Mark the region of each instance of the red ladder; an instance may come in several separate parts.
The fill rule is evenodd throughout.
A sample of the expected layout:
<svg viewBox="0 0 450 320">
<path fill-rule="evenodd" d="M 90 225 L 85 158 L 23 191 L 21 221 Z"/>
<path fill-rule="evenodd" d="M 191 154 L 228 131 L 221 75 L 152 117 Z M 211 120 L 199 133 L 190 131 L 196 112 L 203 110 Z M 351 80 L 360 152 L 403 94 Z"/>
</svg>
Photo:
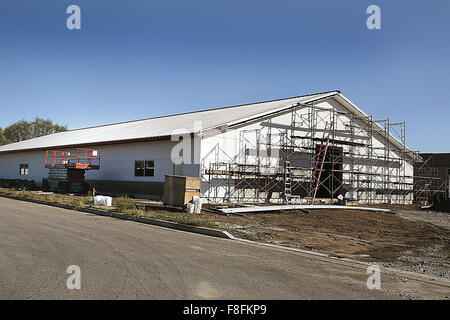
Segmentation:
<svg viewBox="0 0 450 320">
<path fill-rule="evenodd" d="M 324 146 L 325 135 L 328 128 L 328 121 L 326 124 L 317 156 L 311 180 L 310 187 L 308 195 L 308 199 L 312 197 L 311 203 L 313 206 L 319 185 L 320 179 L 322 172 L 327 152 L 329 146 L 330 136 L 330 131 L 328 134 L 325 145 L 325 149 Z M 320 169 L 317 176 L 316 175 L 319 165 L 320 162 Z"/>
</svg>

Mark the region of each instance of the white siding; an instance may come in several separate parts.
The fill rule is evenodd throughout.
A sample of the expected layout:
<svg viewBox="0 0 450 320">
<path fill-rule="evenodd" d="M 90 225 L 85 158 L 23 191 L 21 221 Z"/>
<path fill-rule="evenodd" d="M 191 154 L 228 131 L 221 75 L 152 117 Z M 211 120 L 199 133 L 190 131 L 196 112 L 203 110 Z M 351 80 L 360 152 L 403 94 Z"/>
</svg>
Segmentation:
<svg viewBox="0 0 450 320">
<path fill-rule="evenodd" d="M 172 174 L 173 166 L 170 156 L 174 142 L 166 141 L 156 141 L 152 142 L 134 143 L 126 144 L 89 147 L 92 149 L 101 150 L 101 155 L 100 170 L 89 170 L 85 176 L 86 180 L 105 180 L 130 181 L 163 182 L 165 174 Z M 135 160 L 155 160 L 155 175 L 152 177 L 135 177 L 134 172 Z"/>
<path fill-rule="evenodd" d="M 132 143 L 128 144 L 97 146 L 88 147 L 90 149 L 101 150 L 101 155 L 100 170 L 91 170 L 87 171 L 85 176 L 86 180 L 105 180 L 126 181 L 149 182 L 164 182 L 164 175 L 169 174 L 173 174 L 173 163 L 171 159 L 171 151 L 176 142 L 166 141 L 154 141 L 152 142 Z M 34 180 L 36 184 L 40 185 L 43 178 L 47 178 L 48 174 L 48 169 L 44 167 L 45 161 L 45 151 L 31 151 L 27 152 L 21 152 L 0 154 L 0 178 L 9 179 L 21 179 Z M 135 160 L 155 160 L 155 175 L 152 177 L 135 177 L 134 172 Z M 198 174 L 198 166 L 188 165 L 182 166 L 181 172 L 185 172 L 191 175 Z M 29 164 L 29 175 L 19 175 L 20 164 Z"/>
<path fill-rule="evenodd" d="M 48 169 L 44 168 L 45 156 L 45 152 L 35 151 L 33 152 L 21 152 L 4 154 L 0 154 L 0 178 L 9 179 L 34 180 L 37 185 L 41 185 L 42 181 L 42 178 L 46 178 L 48 174 Z M 29 166 L 28 175 L 20 175 L 19 168 L 20 170 L 20 164 L 28 164 Z"/>
</svg>

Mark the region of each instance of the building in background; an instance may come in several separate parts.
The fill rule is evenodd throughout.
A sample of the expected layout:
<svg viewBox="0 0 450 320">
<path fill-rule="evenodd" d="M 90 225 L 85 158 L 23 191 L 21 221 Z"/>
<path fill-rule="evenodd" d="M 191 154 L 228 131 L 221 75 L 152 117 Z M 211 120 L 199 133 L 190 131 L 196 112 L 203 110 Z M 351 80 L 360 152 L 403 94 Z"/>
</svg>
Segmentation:
<svg viewBox="0 0 450 320">
<path fill-rule="evenodd" d="M 421 160 L 416 167 L 414 173 L 415 177 L 415 183 L 424 190 L 422 193 L 417 195 L 417 198 L 422 200 L 421 201 L 425 204 L 436 202 L 450 198 L 449 182 L 450 176 L 450 153 L 420 153 Z"/>
</svg>

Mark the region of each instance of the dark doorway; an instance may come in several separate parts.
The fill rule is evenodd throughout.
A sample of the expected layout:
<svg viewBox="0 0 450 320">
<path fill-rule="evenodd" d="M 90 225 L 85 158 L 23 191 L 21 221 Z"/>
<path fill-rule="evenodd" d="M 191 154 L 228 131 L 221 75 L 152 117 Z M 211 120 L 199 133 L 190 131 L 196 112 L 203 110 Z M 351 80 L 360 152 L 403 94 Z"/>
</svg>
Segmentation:
<svg viewBox="0 0 450 320">
<path fill-rule="evenodd" d="M 319 188 L 318 186 L 316 197 L 319 198 L 335 198 L 339 195 L 341 191 L 343 174 L 342 172 L 343 168 L 343 147 L 329 146 L 326 153 L 322 171 L 320 177 Z M 321 162 L 322 162 L 322 157 L 320 157 L 318 167 L 316 173 L 316 179 L 319 175 Z M 319 154 L 320 144 L 317 143 L 315 153 L 316 151 L 316 156 Z M 323 144 L 322 149 L 322 154 L 325 147 Z"/>
</svg>

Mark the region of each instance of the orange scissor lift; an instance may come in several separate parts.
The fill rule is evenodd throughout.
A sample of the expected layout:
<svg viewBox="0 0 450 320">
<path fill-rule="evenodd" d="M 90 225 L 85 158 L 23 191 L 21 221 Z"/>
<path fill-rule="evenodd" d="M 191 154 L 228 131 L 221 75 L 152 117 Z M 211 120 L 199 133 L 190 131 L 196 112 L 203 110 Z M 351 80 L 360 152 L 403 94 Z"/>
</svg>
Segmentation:
<svg viewBox="0 0 450 320">
<path fill-rule="evenodd" d="M 83 193 L 87 192 L 88 187 L 84 180 L 84 177 L 86 170 L 100 170 L 100 151 L 98 150 L 76 148 L 71 150 L 47 150 L 45 158 L 45 167 L 49 168 L 48 185 L 50 191 L 62 193 Z"/>
</svg>

